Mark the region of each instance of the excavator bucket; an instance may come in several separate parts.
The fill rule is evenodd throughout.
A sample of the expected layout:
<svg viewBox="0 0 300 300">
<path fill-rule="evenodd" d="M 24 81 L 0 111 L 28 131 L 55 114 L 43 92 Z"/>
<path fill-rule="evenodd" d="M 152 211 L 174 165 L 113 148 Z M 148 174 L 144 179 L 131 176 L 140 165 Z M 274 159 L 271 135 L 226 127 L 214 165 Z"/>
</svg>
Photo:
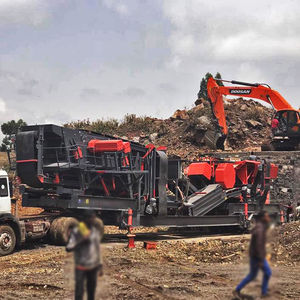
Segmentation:
<svg viewBox="0 0 300 300">
<path fill-rule="evenodd" d="M 224 143 L 226 139 L 226 135 L 222 134 L 219 128 L 219 126 L 215 126 L 215 128 L 213 129 L 208 129 L 205 134 L 204 137 L 205 144 L 210 148 L 213 149 L 219 149 L 224 150 Z"/>
</svg>

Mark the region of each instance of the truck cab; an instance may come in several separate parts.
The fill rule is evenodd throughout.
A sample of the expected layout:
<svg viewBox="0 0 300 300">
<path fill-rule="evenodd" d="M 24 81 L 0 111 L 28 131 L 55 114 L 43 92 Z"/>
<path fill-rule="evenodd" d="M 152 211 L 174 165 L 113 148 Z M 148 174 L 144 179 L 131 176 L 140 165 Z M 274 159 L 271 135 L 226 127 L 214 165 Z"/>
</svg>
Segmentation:
<svg viewBox="0 0 300 300">
<path fill-rule="evenodd" d="M 12 191 L 7 172 L 1 169 L 0 170 L 0 256 L 10 254 L 21 241 L 21 228 L 19 222 L 17 218 L 11 214 L 11 197 Z"/>
<path fill-rule="evenodd" d="M 10 214 L 11 212 L 11 203 L 10 186 L 8 178 L 8 175 L 6 171 L 0 169 L 0 215 L 5 214 Z"/>
<path fill-rule="evenodd" d="M 17 217 L 17 206 L 15 210 L 15 214 L 12 214 L 11 210 L 12 198 L 13 194 L 12 185 L 9 179 L 7 172 L 1 169 L 0 170 L 0 257 L 10 254 L 18 247 L 24 244 L 28 240 L 40 239 L 46 236 L 49 231 L 52 221 L 55 220 L 55 224 L 59 223 L 60 227 L 64 233 L 68 232 L 68 228 L 64 231 L 66 220 L 69 226 L 77 224 L 77 221 L 72 218 L 59 218 L 59 215 L 53 214 L 48 215 L 44 214 L 30 215 L 23 216 L 20 218 Z"/>
</svg>

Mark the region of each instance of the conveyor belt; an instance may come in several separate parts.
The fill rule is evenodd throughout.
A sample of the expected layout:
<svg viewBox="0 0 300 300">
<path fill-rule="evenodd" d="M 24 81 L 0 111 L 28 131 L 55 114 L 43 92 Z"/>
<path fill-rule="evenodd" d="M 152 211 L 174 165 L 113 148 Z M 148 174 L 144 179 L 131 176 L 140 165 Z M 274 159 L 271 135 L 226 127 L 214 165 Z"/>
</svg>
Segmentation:
<svg viewBox="0 0 300 300">
<path fill-rule="evenodd" d="M 192 215 L 195 216 L 201 216 L 205 215 L 212 210 L 221 204 L 226 200 L 226 196 L 222 188 L 219 184 L 211 184 L 189 196 L 184 204 L 185 206 L 189 207 Z"/>
</svg>

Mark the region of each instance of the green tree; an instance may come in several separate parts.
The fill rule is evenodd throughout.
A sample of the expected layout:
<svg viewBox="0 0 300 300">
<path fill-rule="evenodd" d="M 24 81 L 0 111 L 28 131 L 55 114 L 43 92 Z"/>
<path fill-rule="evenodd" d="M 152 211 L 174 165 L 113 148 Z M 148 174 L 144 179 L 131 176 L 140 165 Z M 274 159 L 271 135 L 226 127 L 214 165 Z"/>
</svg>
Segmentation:
<svg viewBox="0 0 300 300">
<path fill-rule="evenodd" d="M 7 137 L 9 136 L 5 136 L 2 141 L 2 143 L 0 147 L 0 151 L 3 152 L 8 151 L 6 150 L 10 147 L 11 143 L 11 140 Z"/>
<path fill-rule="evenodd" d="M 222 79 L 221 75 L 218 71 L 215 76 L 216 79 Z M 217 84 L 220 86 L 224 86 L 223 82 L 221 81 L 217 81 Z"/>
<path fill-rule="evenodd" d="M 201 98 L 208 99 L 207 90 L 207 82 L 210 77 L 213 77 L 211 73 L 207 72 L 205 76 L 206 77 L 203 77 L 200 83 L 200 89 L 198 93 L 198 99 Z"/>
<path fill-rule="evenodd" d="M 0 148 L 1 151 L 5 151 L 11 147 L 12 141 L 12 137 L 18 132 L 20 128 L 27 125 L 27 123 L 21 119 L 17 120 L 19 121 L 12 120 L 2 124 L 1 126 L 1 130 L 2 132 L 5 136 L 2 141 Z"/>
<path fill-rule="evenodd" d="M 209 78 L 213 77 L 213 75 L 211 73 L 207 72 L 203 78 L 201 80 L 200 85 L 200 89 L 197 95 L 198 95 L 198 99 L 201 98 L 208 99 L 207 88 L 207 82 Z M 220 79 L 222 79 L 221 75 L 218 71 L 215 76 L 215 78 Z M 224 86 L 222 82 L 223 81 L 217 81 L 217 84 L 220 86 Z"/>
<path fill-rule="evenodd" d="M 200 98 L 204 98 L 205 96 L 204 92 L 206 87 L 206 82 L 204 78 L 203 77 L 200 83 L 200 89 L 197 95 L 198 95 L 198 99 Z"/>
</svg>

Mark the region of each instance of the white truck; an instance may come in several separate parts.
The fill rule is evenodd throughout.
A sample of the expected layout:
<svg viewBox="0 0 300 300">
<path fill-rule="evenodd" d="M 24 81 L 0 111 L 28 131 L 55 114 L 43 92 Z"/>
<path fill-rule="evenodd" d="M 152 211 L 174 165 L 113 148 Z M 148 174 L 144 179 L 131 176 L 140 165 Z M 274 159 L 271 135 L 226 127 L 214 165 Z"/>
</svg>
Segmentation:
<svg viewBox="0 0 300 300">
<path fill-rule="evenodd" d="M 12 185 L 9 181 L 8 175 L 6 171 L 0 169 L 0 256 L 11 254 L 15 249 L 15 248 L 20 246 L 29 240 L 40 239 L 48 235 L 55 244 L 65 244 L 67 240 L 70 228 L 78 224 L 78 220 L 74 217 L 63 215 L 60 213 L 43 213 L 36 215 L 24 216 L 18 219 L 16 207 L 16 214 L 12 214 L 11 209 L 11 205 L 13 200 L 11 196 L 13 194 L 12 189 Z"/>
<path fill-rule="evenodd" d="M 7 172 L 0 169 L 0 256 L 12 253 L 15 248 L 17 244 L 22 244 L 24 237 L 24 226 L 18 218 L 11 214 L 11 196 L 12 192 L 10 183 L 8 177 Z"/>
</svg>

